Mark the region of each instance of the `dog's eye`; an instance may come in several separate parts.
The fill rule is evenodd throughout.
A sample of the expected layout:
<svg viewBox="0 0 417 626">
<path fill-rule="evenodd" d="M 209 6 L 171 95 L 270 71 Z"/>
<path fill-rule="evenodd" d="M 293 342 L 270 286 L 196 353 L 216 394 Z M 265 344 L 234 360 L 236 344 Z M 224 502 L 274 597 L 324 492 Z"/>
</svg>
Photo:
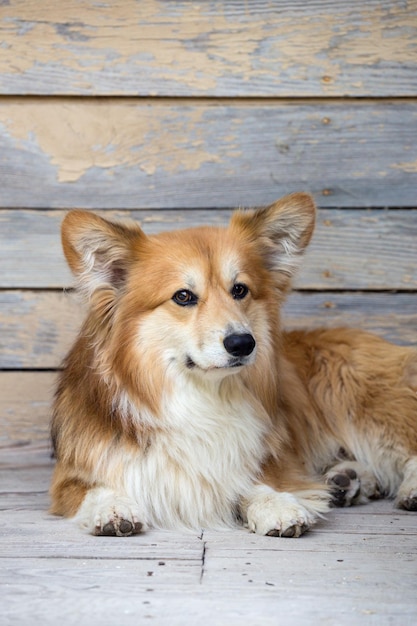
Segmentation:
<svg viewBox="0 0 417 626">
<path fill-rule="evenodd" d="M 188 290 L 179 290 L 173 295 L 172 300 L 177 304 L 181 306 L 186 306 L 193 305 L 197 304 L 198 299 L 196 295 L 192 292 Z"/>
<path fill-rule="evenodd" d="M 242 299 L 248 294 L 249 290 L 249 289 L 245 284 L 241 283 L 236 283 L 233 287 L 231 291 L 232 297 L 235 299 Z"/>
</svg>

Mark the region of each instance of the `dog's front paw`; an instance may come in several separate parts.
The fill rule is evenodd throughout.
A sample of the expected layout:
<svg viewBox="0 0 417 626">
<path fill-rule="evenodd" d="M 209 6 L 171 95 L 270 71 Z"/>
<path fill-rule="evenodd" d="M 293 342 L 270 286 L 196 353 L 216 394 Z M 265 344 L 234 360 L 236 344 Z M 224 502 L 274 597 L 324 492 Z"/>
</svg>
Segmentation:
<svg viewBox="0 0 417 626">
<path fill-rule="evenodd" d="M 109 490 L 102 488 L 95 488 L 88 492 L 77 514 L 76 519 L 80 525 L 91 533 L 97 536 L 112 536 L 125 537 L 140 533 L 146 529 L 142 521 L 141 513 L 136 503 L 124 497 L 121 497 Z"/>
<path fill-rule="evenodd" d="M 305 533 L 316 521 L 315 515 L 308 511 L 293 494 L 284 492 L 277 492 L 269 489 L 268 492 L 257 495 L 251 502 L 247 508 L 247 525 L 250 531 L 263 535 L 283 537 L 298 537 Z"/>
</svg>

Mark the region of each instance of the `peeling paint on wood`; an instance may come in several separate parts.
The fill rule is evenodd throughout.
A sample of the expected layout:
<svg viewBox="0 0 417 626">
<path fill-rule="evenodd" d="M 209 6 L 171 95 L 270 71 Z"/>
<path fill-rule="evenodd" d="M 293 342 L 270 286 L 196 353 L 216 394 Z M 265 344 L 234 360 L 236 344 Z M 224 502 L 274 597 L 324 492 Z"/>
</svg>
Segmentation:
<svg viewBox="0 0 417 626">
<path fill-rule="evenodd" d="M 392 165 L 393 168 L 402 170 L 403 171 L 409 173 L 413 173 L 413 174 L 417 173 L 417 158 L 416 160 L 409 162 L 404 162 Z"/>
<path fill-rule="evenodd" d="M 417 157 L 417 148 L 412 139 L 417 132 L 417 102 L 339 102 L 333 103 L 277 102 L 221 103 L 198 101 L 187 103 L 110 99 L 81 101 L 76 99 L 50 100 L 12 99 L 0 102 L 0 172 L 2 183 L 1 206 L 115 208 L 199 208 L 265 204 L 288 192 L 303 189 L 314 192 L 322 206 L 415 206 L 417 174 L 410 166 Z"/>
<path fill-rule="evenodd" d="M 232 3 L 149 0 L 116 0 L 110 3 L 93 3 L 82 0 L 46 3 L 33 0 L 11 0 L 0 7 L 0 91 L 11 94 L 131 95 L 300 96 L 336 95 L 363 96 L 416 95 L 417 87 L 417 7 L 415 1 L 352 0 L 348 3 L 320 0 L 313 3 L 297 2 L 237 1 Z"/>
<path fill-rule="evenodd" d="M 111 178 L 117 168 L 137 168 L 147 176 L 152 176 L 158 167 L 166 174 L 177 174 L 183 170 L 191 171 L 198 170 L 204 163 L 217 162 L 236 155 L 236 137 L 229 134 L 227 138 L 220 139 L 217 152 L 208 147 L 208 130 L 205 121 L 205 111 L 200 107 L 171 108 L 148 106 L 138 108 L 133 102 L 111 103 L 96 101 L 82 104 L 72 101 L 39 104 L 27 101 L 23 107 L 20 103 L 0 108 L 0 120 L 17 142 L 17 147 L 24 148 L 29 143 L 38 147 L 41 154 L 49 159 L 50 163 L 56 170 L 56 175 L 58 183 L 69 183 L 78 181 L 90 170 L 108 171 L 110 175 L 110 184 L 114 184 Z M 229 132 L 238 122 L 232 123 Z"/>
</svg>

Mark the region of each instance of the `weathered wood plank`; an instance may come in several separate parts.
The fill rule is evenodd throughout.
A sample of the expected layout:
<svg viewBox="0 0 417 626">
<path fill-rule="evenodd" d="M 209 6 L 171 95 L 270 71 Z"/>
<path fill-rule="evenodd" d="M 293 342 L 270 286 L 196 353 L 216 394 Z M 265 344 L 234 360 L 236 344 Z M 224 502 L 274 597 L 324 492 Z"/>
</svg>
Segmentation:
<svg viewBox="0 0 417 626">
<path fill-rule="evenodd" d="M 417 294 L 361 293 L 306 293 L 300 292 L 291 294 L 284 307 L 283 321 L 285 328 L 291 329 L 320 327 L 324 325 L 330 327 L 349 326 L 375 333 L 394 343 L 406 345 L 417 345 Z"/>
<path fill-rule="evenodd" d="M 81 324 L 85 309 L 77 294 L 71 293 L 31 291 L 2 291 L 0 295 L 0 369 L 36 368 L 51 369 L 59 366 L 75 337 Z M 389 340 L 401 344 L 417 344 L 417 293 L 402 294 L 370 293 L 309 293 L 295 292 L 289 298 L 284 309 L 284 323 L 286 328 L 303 328 L 322 326 L 335 326 L 348 325 L 377 333 Z"/>
<path fill-rule="evenodd" d="M 8 537 L 7 544 L 1 546 L 0 557 L 11 558 L 17 554 L 25 554 L 25 558 L 40 558 L 107 559 L 161 560 L 168 559 L 179 559 L 185 561 L 196 561 L 201 565 L 204 547 L 200 531 L 161 531 L 151 530 L 118 542 L 114 537 L 96 537 L 85 532 L 67 519 L 51 515 L 45 510 L 37 510 L 29 511 L 12 509 L 1 511 L 2 528 Z M 36 532 L 36 541 L 33 540 Z"/>
<path fill-rule="evenodd" d="M 112 99 L 99 100 L 10 98 L 0 102 L 0 136 L 2 192 L 0 202 L 2 207 L 171 208 L 195 208 L 245 206 L 267 203 L 288 192 L 305 188 L 315 193 L 321 206 L 360 207 L 415 206 L 415 191 L 417 180 L 417 148 L 413 138 L 417 132 L 417 102 L 413 100 L 373 102 L 354 101 L 309 103 L 297 101 L 255 102 L 209 102 L 202 100 L 191 102 Z"/>
<path fill-rule="evenodd" d="M 74 590 L 64 573 L 61 586 L 61 577 L 53 578 L 54 563 L 39 563 L 39 570 L 32 574 L 29 569 L 22 585 L 13 579 L 8 583 L 3 598 L 4 614 L 11 624 L 41 623 L 45 626 L 55 626 L 58 622 L 63 626 L 88 626 L 96 622 L 106 626 L 119 623 L 123 615 L 123 626 L 135 626 L 139 623 L 152 621 L 159 626 L 183 626 L 187 624 L 203 624 L 207 626 L 217 626 L 225 624 L 236 626 L 246 622 L 254 626 L 277 626 L 277 616 L 285 616 L 285 626 L 310 626 L 314 624 L 330 624 L 340 626 L 391 626 L 395 624 L 414 626 L 416 607 L 412 597 L 402 597 L 399 574 L 391 593 L 383 594 L 375 593 L 372 583 L 368 595 L 364 592 L 372 578 L 370 573 L 355 585 L 349 585 L 347 580 L 343 580 L 336 586 L 329 581 L 322 587 L 318 584 L 315 591 L 290 588 L 292 578 L 288 575 L 288 584 L 283 588 L 267 585 L 254 588 L 243 582 L 240 589 L 224 587 L 210 590 L 204 585 L 177 589 L 170 591 L 150 587 L 149 592 L 125 594 L 122 589 L 114 593 L 111 580 L 100 578 L 100 563 L 96 564 L 97 578 L 95 584 L 82 587 L 82 571 L 80 566 L 80 582 Z M 315 569 L 303 568 L 303 575 L 320 580 L 325 563 Z M 355 593 L 358 583 L 362 583 L 363 591 L 357 598 Z"/>
<path fill-rule="evenodd" d="M 0 368 L 6 369 L 31 368 L 39 368 L 50 369 L 58 367 L 75 337 L 83 316 L 84 308 L 78 297 L 71 293 L 0 291 Z"/>
<path fill-rule="evenodd" d="M 344 210 L 320 209 L 316 230 L 295 284 L 298 289 L 339 290 L 350 289 L 415 290 L 417 286 L 417 210 Z M 62 255 L 59 231 L 64 212 L 58 211 L 5 210 L 0 212 L 0 288 L 58 288 L 72 285 L 72 278 Z M 226 224 L 230 215 L 230 211 L 124 211 L 104 213 L 114 217 L 132 217 L 140 222 L 146 232 L 150 234 L 166 230 L 204 224 Z"/>
<path fill-rule="evenodd" d="M 3 439 L 0 450 L 1 484 L 3 488 L 7 483 L 7 472 L 10 470 L 15 471 L 18 466 L 23 472 L 27 472 L 24 476 L 24 481 L 31 471 L 35 470 L 36 480 L 39 481 L 39 472 L 49 476 L 53 462 L 51 445 L 49 439 L 49 423 L 45 427 L 43 436 L 35 438 L 33 442 L 30 438 L 23 441 L 19 439 L 8 438 L 6 429 L 6 435 Z M 8 428 L 7 419 L 4 418 L 5 412 L 1 411 L 0 416 L 2 427 Z M 2 383 L 0 383 L 0 390 L 4 385 L 4 378 Z M 4 373 L 1 371 L 0 379 Z M 17 420 L 20 416 L 17 412 Z M 12 480 L 16 481 L 16 477 Z M 13 383 L 13 378 L 10 379 Z"/>
<path fill-rule="evenodd" d="M 89 558 L 85 556 L 78 558 L 53 558 L 53 567 L 49 556 L 49 564 L 45 567 L 44 559 L 28 558 L 21 559 L 0 558 L 0 588 L 8 587 L 8 599 L 23 587 L 29 587 L 33 594 L 37 588 L 48 588 L 49 594 L 65 592 L 65 587 L 77 591 L 90 590 L 96 597 L 106 593 L 111 593 L 115 599 L 130 596 L 150 595 L 155 588 L 160 592 L 173 593 L 180 590 L 198 586 L 201 573 L 201 557 L 192 559 L 186 554 L 181 558 L 182 543 L 172 536 L 171 540 L 177 551 L 177 558 L 157 557 L 152 558 L 141 556 L 148 553 L 147 545 L 133 547 L 132 558 L 99 558 Z"/>
<path fill-rule="evenodd" d="M 382 614 L 382 606 L 387 611 L 389 606 L 398 602 L 399 594 L 401 596 L 403 607 L 407 607 L 410 615 L 412 609 L 417 607 L 415 592 L 417 555 L 413 554 L 404 559 L 407 548 L 404 543 L 404 553 L 398 554 L 394 541 L 390 548 L 356 552 L 355 547 L 364 543 L 362 537 L 357 537 L 358 544 L 350 537 L 350 547 L 342 542 L 329 546 L 329 552 L 301 550 L 280 552 L 266 551 L 261 554 L 254 552 L 247 556 L 245 562 L 241 555 L 239 560 L 228 555 L 217 557 L 206 550 L 207 555 L 203 581 L 203 585 L 209 588 L 235 590 L 242 593 L 243 589 L 272 587 L 279 591 L 297 596 L 306 593 L 317 594 L 317 600 L 327 591 L 337 595 L 338 599 L 343 606 L 348 598 L 363 605 L 364 601 L 370 602 L 367 607 L 368 611 L 376 605 Z M 327 537 L 322 536 L 323 544 Z"/>
<path fill-rule="evenodd" d="M 0 372 L 0 418 L 1 422 L 0 441 L 0 464 L 7 464 L 11 461 L 6 448 L 25 448 L 24 455 L 30 458 L 31 452 L 25 451 L 29 445 L 36 450 L 41 446 L 43 450 L 42 455 L 44 459 L 48 458 L 46 449 L 49 445 L 49 427 L 51 415 L 50 409 L 55 381 L 55 374 L 47 372 Z"/>
<path fill-rule="evenodd" d="M 3 2 L 0 21 L 0 92 L 8 94 L 136 95 L 285 96 L 366 96 L 417 95 L 416 30 L 417 8 L 414 1 L 351 0 L 348 4 L 331 0 L 317 0 L 313 3 L 283 1 L 276 3 L 258 0 L 247 3 L 242 0 L 230 3 L 153 0 L 117 0 L 110 3 L 92 3 L 85 0 L 45 3 L 34 0 Z"/>
</svg>

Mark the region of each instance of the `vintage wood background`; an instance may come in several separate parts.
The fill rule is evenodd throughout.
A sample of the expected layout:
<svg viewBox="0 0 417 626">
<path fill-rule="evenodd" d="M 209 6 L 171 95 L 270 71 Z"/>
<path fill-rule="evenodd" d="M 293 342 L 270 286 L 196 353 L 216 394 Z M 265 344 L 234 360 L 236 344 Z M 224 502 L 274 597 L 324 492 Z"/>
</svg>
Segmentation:
<svg viewBox="0 0 417 626">
<path fill-rule="evenodd" d="M 377 331 L 400 344 L 417 341 L 417 1 L 316 0 L 312 2 L 266 1 L 201 2 L 158 0 L 116 0 L 112 2 L 12 0 L 0 4 L 0 321 L 1 325 L 0 382 L 3 423 L 0 443 L 10 445 L 46 440 L 53 375 L 75 333 L 83 312 L 70 290 L 71 280 L 60 249 L 59 227 L 66 208 L 81 207 L 134 217 L 150 232 L 197 223 L 226 222 L 232 207 L 265 204 L 295 189 L 313 192 L 320 207 L 317 231 L 286 311 L 287 326 L 348 323 Z"/>
</svg>

